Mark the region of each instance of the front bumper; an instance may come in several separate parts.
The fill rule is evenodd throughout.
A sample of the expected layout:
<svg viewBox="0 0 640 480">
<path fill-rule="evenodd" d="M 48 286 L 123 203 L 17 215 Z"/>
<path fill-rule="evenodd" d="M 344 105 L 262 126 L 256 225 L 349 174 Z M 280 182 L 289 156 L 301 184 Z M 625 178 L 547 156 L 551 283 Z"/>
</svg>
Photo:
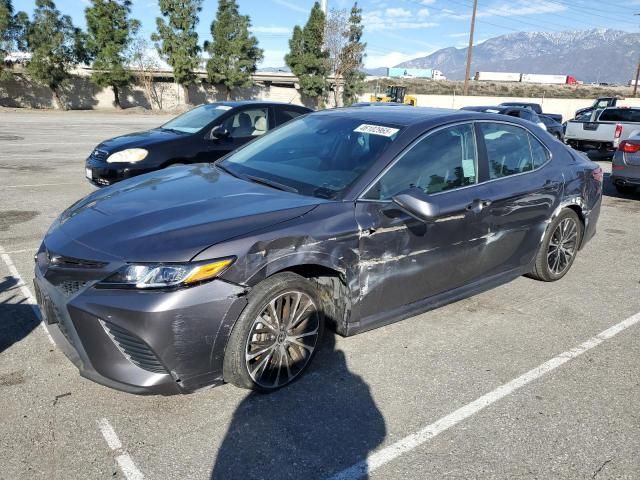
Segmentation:
<svg viewBox="0 0 640 480">
<path fill-rule="evenodd" d="M 109 387 L 136 394 L 164 394 L 189 393 L 205 387 L 223 384 L 222 369 L 225 347 L 233 325 L 246 304 L 244 288 L 218 279 L 195 287 L 170 292 L 96 289 L 89 284 L 72 293 L 50 282 L 36 265 L 35 282 L 39 305 L 48 324 L 47 328 L 57 345 L 78 368 L 82 376 Z"/>
<path fill-rule="evenodd" d="M 153 168 L 149 168 L 134 164 L 128 164 L 116 163 L 110 164 L 105 161 L 100 161 L 90 156 L 85 163 L 85 175 L 88 181 L 94 185 L 100 187 L 108 186 L 123 180 L 146 173 L 156 170 Z"/>
</svg>

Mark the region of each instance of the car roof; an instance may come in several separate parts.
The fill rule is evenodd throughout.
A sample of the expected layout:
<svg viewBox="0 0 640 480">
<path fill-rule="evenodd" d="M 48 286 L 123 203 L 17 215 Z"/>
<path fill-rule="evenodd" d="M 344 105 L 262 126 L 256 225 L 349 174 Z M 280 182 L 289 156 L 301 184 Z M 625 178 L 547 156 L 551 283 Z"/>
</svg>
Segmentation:
<svg viewBox="0 0 640 480">
<path fill-rule="evenodd" d="M 519 106 L 523 105 L 530 106 L 539 106 L 539 104 L 531 102 L 503 102 L 499 105 L 506 106 Z"/>
<path fill-rule="evenodd" d="M 358 106 L 318 111 L 312 114 L 315 116 L 325 115 L 329 116 L 345 116 L 365 122 L 374 122 L 398 125 L 399 126 L 408 126 L 423 123 L 430 120 L 434 120 L 453 119 L 460 118 L 461 120 L 470 118 L 472 113 L 458 110 L 424 107 L 415 107 L 399 108 L 396 106 Z"/>
<path fill-rule="evenodd" d="M 487 113 L 496 113 L 496 112 L 501 114 L 508 110 L 509 111 L 525 111 L 535 113 L 531 110 L 523 107 L 507 105 L 500 105 L 496 106 L 477 106 L 463 107 L 461 110 L 473 111 Z M 488 112 L 488 110 L 492 110 L 495 112 Z"/>
<path fill-rule="evenodd" d="M 218 101 L 204 104 L 202 105 L 209 106 L 228 106 L 233 108 L 242 106 L 253 105 L 260 106 L 275 105 L 290 106 L 310 110 L 312 110 L 307 107 L 300 105 L 282 102 L 269 101 L 255 100 L 239 100 L 237 101 Z"/>
</svg>

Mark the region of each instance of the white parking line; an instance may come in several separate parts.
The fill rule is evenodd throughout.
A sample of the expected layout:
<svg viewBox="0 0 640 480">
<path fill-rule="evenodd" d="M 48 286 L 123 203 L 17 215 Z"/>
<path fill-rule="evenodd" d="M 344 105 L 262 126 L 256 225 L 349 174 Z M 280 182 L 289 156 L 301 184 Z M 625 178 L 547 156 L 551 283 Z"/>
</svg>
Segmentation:
<svg viewBox="0 0 640 480">
<path fill-rule="evenodd" d="M 122 444 L 113 428 L 105 417 L 98 422 L 99 428 L 110 449 L 120 453 L 115 458 L 126 479 L 129 480 L 141 480 L 145 477 L 139 470 L 128 453 L 122 449 Z M 44 323 L 38 307 L 33 295 L 22 279 L 13 262 L 7 252 L 0 245 L 0 256 L 7 267 L 11 275 L 17 280 L 21 293 L 27 300 L 37 318 L 40 320 L 40 324 L 44 330 L 51 344 L 55 344 Z"/>
<path fill-rule="evenodd" d="M 32 293 L 23 280 L 16 268 L 11 259 L 2 246 L 0 246 L 0 257 L 6 265 L 10 273 L 16 280 L 22 294 L 27 301 L 27 303 L 32 309 L 36 317 L 40 321 L 40 325 L 44 331 L 50 343 L 55 346 L 55 342 L 49 333 L 40 313 L 37 303 Z"/>
<path fill-rule="evenodd" d="M 122 444 L 115 431 L 109 422 L 106 418 L 103 418 L 98 421 L 98 426 L 106 442 L 110 449 L 119 453 L 115 458 L 126 479 L 131 480 L 141 480 L 145 477 L 136 466 L 129 454 L 123 449 Z"/>
<path fill-rule="evenodd" d="M 501 386 L 418 431 L 370 455 L 366 459 L 339 473 L 332 477 L 331 480 L 351 480 L 360 478 L 390 462 L 402 455 L 416 448 L 443 432 L 465 420 L 501 399 L 592 349 L 623 331 L 635 325 L 640 323 L 640 312 L 607 329 L 576 347 L 560 354 L 517 378 Z"/>
</svg>

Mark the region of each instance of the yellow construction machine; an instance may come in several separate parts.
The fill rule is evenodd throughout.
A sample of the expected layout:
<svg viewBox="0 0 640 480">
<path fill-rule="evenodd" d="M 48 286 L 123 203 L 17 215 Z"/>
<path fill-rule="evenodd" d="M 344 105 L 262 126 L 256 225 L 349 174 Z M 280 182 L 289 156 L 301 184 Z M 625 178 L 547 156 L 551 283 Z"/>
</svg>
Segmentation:
<svg viewBox="0 0 640 480">
<path fill-rule="evenodd" d="M 417 106 L 417 97 L 410 95 L 406 95 L 406 87 L 397 85 L 389 85 L 383 93 L 371 95 L 370 100 L 372 102 L 379 102 L 386 103 L 390 102 L 397 103 L 401 103 L 412 106 Z"/>
</svg>

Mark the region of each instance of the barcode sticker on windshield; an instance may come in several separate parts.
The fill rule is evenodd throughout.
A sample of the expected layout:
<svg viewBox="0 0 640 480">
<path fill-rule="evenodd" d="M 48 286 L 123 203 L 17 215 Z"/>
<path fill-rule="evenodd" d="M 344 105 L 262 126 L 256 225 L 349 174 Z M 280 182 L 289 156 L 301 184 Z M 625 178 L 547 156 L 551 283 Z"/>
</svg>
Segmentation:
<svg viewBox="0 0 640 480">
<path fill-rule="evenodd" d="M 366 124 L 362 124 L 353 131 L 355 132 L 362 133 L 366 133 L 388 137 L 391 137 L 397 133 L 400 129 L 376 125 Z"/>
</svg>

